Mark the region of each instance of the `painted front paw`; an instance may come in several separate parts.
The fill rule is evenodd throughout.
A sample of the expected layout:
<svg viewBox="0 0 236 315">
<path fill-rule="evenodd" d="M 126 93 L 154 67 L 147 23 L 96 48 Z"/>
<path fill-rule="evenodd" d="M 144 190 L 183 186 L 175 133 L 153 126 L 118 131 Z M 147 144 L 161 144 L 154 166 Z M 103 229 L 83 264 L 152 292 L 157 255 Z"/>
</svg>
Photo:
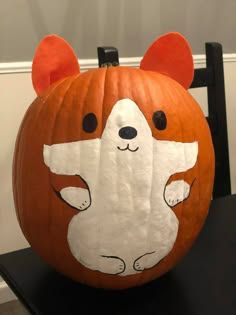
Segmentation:
<svg viewBox="0 0 236 315">
<path fill-rule="evenodd" d="M 85 210 L 91 205 L 91 201 L 90 196 L 88 189 L 81 188 L 75 187 L 66 187 L 62 189 L 61 188 L 60 193 L 61 197 L 71 206 L 81 211 Z"/>
<path fill-rule="evenodd" d="M 153 252 L 147 253 L 139 257 L 134 261 L 133 268 L 137 271 L 144 271 L 142 270 L 147 269 L 151 268 L 156 265 L 159 261 L 159 256 L 154 250 Z"/>
<path fill-rule="evenodd" d="M 166 203 L 171 207 L 173 207 L 184 200 L 189 196 L 190 190 L 190 185 L 186 182 L 183 180 L 177 180 L 170 183 L 170 184 L 166 186 L 164 195 Z"/>
<path fill-rule="evenodd" d="M 102 255 L 100 256 L 99 265 L 99 271 L 104 273 L 116 275 L 120 274 L 124 272 L 126 267 L 124 260 L 116 256 L 110 256 Z"/>
</svg>

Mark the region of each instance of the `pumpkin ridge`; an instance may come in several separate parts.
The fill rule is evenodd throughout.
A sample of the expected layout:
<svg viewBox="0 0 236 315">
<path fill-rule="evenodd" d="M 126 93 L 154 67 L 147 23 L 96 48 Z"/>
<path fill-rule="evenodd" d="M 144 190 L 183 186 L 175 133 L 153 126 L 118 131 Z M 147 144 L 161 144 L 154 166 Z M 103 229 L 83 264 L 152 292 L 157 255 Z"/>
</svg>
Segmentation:
<svg viewBox="0 0 236 315">
<path fill-rule="evenodd" d="M 110 68 L 106 68 L 105 70 L 104 83 L 103 97 L 101 109 L 102 111 L 101 117 L 102 129 L 102 133 L 103 133 L 104 130 L 106 125 L 104 114 L 105 100 L 105 94 L 107 83 L 108 69 Z M 100 288 L 102 282 L 100 273 L 98 272 L 97 271 L 96 277 L 97 281 L 97 284 Z M 99 171 L 97 181 L 98 181 L 100 177 L 100 173 L 101 167 L 100 168 L 101 162 L 101 153 L 102 145 L 100 146 L 99 163 Z M 99 236 L 100 234 L 100 230 L 101 228 L 99 224 L 98 223 L 97 230 L 97 235 Z M 99 238 L 98 236 L 97 238 L 99 247 L 100 249 L 101 243 Z M 102 135 L 101 133 L 101 137 Z"/>
<path fill-rule="evenodd" d="M 108 70 L 110 68 L 105 68 L 104 70 L 103 85 L 104 87 L 102 100 L 101 111 L 102 111 L 101 114 L 101 137 L 105 127 L 106 123 L 104 115 L 105 99 L 105 94 L 107 82 Z M 101 229 L 99 222 L 98 223 L 96 228 L 97 240 L 97 247 L 100 248 L 101 246 L 100 238 L 99 237 Z M 101 170 L 101 155 L 102 145 L 100 145 L 99 164 L 99 168 L 97 176 L 97 185 L 99 185 L 99 181 Z M 102 282 L 101 281 L 101 276 L 100 272 L 96 272 L 96 286 L 100 287 Z M 98 69 L 98 72 L 99 70 L 101 74 L 103 69 Z M 92 76 L 90 83 L 90 85 L 93 78 Z"/>
<path fill-rule="evenodd" d="M 31 124 L 25 127 L 28 128 L 34 126 L 32 125 L 37 125 L 37 121 L 41 116 L 42 118 L 42 112 L 47 109 L 45 107 L 50 98 L 53 97 L 56 92 L 58 86 L 63 84 L 66 80 L 64 80 L 57 84 L 52 86 L 49 93 L 44 94 L 44 99 L 39 109 L 36 117 L 33 118 L 35 119 L 29 123 Z M 32 247 L 37 249 L 38 247 L 37 241 L 35 242 L 33 235 L 35 234 L 34 231 L 34 227 L 32 224 L 32 228 L 29 224 L 27 229 L 23 228 L 24 233 L 28 241 L 32 240 L 31 241 L 31 245 Z M 24 215 L 26 218 L 26 222 L 30 221 L 30 219 L 29 219 L 32 215 L 32 209 L 27 206 L 24 209 Z M 29 137 L 25 137 L 25 143 L 30 142 Z M 40 95 L 37 99 L 41 100 L 42 96 L 41 96 Z M 32 112 L 30 114 L 32 117 Z M 22 186 L 21 184 L 22 188 L 23 190 L 23 184 Z M 26 188 L 29 189 L 29 188 L 30 187 Z M 23 202 L 26 203 L 26 201 Z M 49 256 L 48 253 L 47 256 Z"/>
<path fill-rule="evenodd" d="M 76 99 L 80 97 L 82 101 L 80 102 L 84 105 L 81 108 L 82 116 L 82 118 L 87 111 L 86 106 L 87 105 L 91 104 L 88 100 L 90 92 L 93 86 L 95 80 L 95 84 L 96 82 L 97 78 L 96 76 L 98 72 L 97 72 L 98 70 L 101 74 L 105 69 L 100 69 L 96 70 L 91 70 L 83 74 L 87 76 L 86 81 L 82 82 L 77 82 L 72 86 L 70 90 L 76 88 L 78 92 L 74 95 L 74 99 Z M 95 277 L 96 279 L 100 278 L 100 273 L 96 272 L 95 273 Z M 99 287 L 101 281 L 94 281 L 97 283 L 94 285 Z M 86 278 L 81 277 L 81 281 L 86 283 Z M 83 140 L 83 137 L 81 137 L 81 131 L 80 129 L 80 134 L 78 138 L 80 139 L 82 138 Z M 99 237 L 97 237 L 98 242 L 99 241 Z M 67 246 L 69 246 L 68 241 L 67 242 Z M 80 92 L 82 89 L 82 95 Z M 72 117 L 68 117 L 69 120 Z M 87 84 L 84 86 L 85 82 Z M 77 263 L 79 263 L 80 264 L 81 263 L 77 261 Z M 85 210 L 87 211 L 88 210 L 89 212 L 89 209 Z M 84 180 L 83 177 L 82 180 Z"/>
<path fill-rule="evenodd" d="M 49 96 L 49 94 L 43 94 L 45 95 L 38 96 L 34 101 L 28 108 L 25 114 L 19 131 L 16 144 L 17 148 L 24 147 L 24 143 L 26 142 L 26 138 L 24 142 L 22 138 L 22 135 L 27 127 L 28 120 L 32 115 L 32 110 L 33 105 L 38 106 L 37 104 L 43 99 L 43 102 L 40 107 L 41 108 L 37 111 L 37 115 L 34 120 L 36 121 L 37 117 L 39 117 L 42 109 L 43 109 L 44 105 L 47 100 Z M 18 158 L 16 164 L 19 169 L 18 173 L 22 175 L 23 162 L 22 153 L 20 153 L 18 148 L 18 151 L 14 153 L 14 158 Z M 23 217 L 21 212 L 19 208 L 19 211 L 17 211 L 17 214 L 19 218 L 19 223 L 26 238 L 28 239 L 27 235 L 24 233 L 26 233 L 24 225 L 25 225 L 22 221 L 22 217 Z M 15 195 L 14 199 L 17 198 L 17 200 L 15 200 L 15 205 L 21 203 L 22 205 L 22 200 L 20 201 L 18 200 L 19 192 L 17 191 Z M 56 86 L 50 88 L 52 92 L 55 90 Z M 17 180 L 17 174 L 14 179 Z M 21 184 L 21 191 L 23 187 Z M 15 183 L 13 187 L 17 186 L 15 185 Z M 19 195 L 22 195 L 22 191 L 21 194 Z"/>
<path fill-rule="evenodd" d="M 181 141 L 184 142 L 185 142 L 184 139 L 185 141 L 183 134 L 183 129 L 182 122 L 179 116 L 179 114 L 175 108 L 175 114 L 178 119 L 179 123 L 181 135 Z M 179 228 L 178 233 L 176 239 L 176 241 L 173 247 L 173 249 L 178 241 L 180 235 L 181 223 L 179 219 L 178 218 L 179 222 Z M 181 208 L 180 212 L 182 215 L 185 207 L 185 200 L 183 200 L 180 204 L 180 208 Z M 173 88 L 175 92 L 175 93 L 179 94 L 181 99 L 182 99 L 182 89 L 180 94 L 178 90 L 175 85 Z M 185 180 L 186 176 L 186 172 L 184 172 L 183 175 L 183 180 Z M 174 107 L 177 106 L 176 104 L 172 106 Z M 173 178 L 173 176 L 171 176 L 168 180 L 169 181 L 171 177 Z M 183 106 L 185 106 L 185 104 L 183 101 Z M 186 158 L 186 154 L 184 154 L 185 156 Z M 172 211 L 174 211 L 173 208 Z M 175 175 L 174 173 L 173 175 Z"/>
<path fill-rule="evenodd" d="M 146 251 L 148 250 L 148 246 L 150 237 L 150 224 L 151 218 L 153 211 L 154 208 L 151 201 L 152 199 L 151 197 L 153 193 L 154 187 L 154 155 L 152 154 L 152 165 L 151 182 L 151 186 L 149 198 L 149 211 L 148 218 L 146 223 L 147 231 L 148 231 L 146 237 Z M 145 95 L 145 100 L 148 100 L 148 104 L 150 101 L 150 93 L 149 86 L 145 84 L 146 74 L 145 72 L 141 72 L 139 75 L 139 78 L 142 83 L 141 86 L 143 86 L 145 91 L 144 93 Z M 140 282 L 143 283 L 144 280 L 145 270 L 142 272 L 140 272 L 139 277 Z M 151 129 L 152 136 L 153 138 L 153 134 Z M 153 140 L 152 142 L 152 147 L 153 145 Z M 153 146 L 152 148 L 152 152 L 153 152 Z M 146 115 L 145 118 L 146 119 L 147 119 Z"/>
<path fill-rule="evenodd" d="M 184 135 L 182 122 L 179 116 L 179 114 L 176 108 L 177 107 L 177 103 L 176 105 L 172 96 L 173 94 L 168 90 L 167 92 L 172 100 L 172 106 L 179 123 L 179 127 L 181 134 L 181 142 L 186 142 L 183 135 L 183 133 Z M 175 84 L 173 87 L 174 92 L 179 96 L 179 97 L 182 101 L 181 104 L 185 107 L 185 111 L 187 108 L 183 99 L 183 89 L 179 90 Z M 176 241 L 172 249 L 174 249 L 174 252 L 172 253 L 175 253 L 175 248 L 177 243 L 178 244 L 181 234 L 182 220 L 179 220 L 179 228 L 177 236 Z M 180 218 L 184 214 L 185 204 L 185 200 L 184 200 L 178 205 L 180 208 L 178 217 L 179 216 Z M 182 177 L 185 182 L 186 176 L 186 175 L 189 170 L 186 172 L 181 173 L 181 179 Z M 179 173 L 175 173 L 177 174 L 173 174 L 168 180 L 168 182 L 170 182 L 174 181 L 173 176 L 177 175 L 177 177 Z M 175 214 L 177 216 L 176 212 L 172 209 L 172 210 Z M 180 83 L 176 82 L 178 86 L 178 84 Z"/>
<path fill-rule="evenodd" d="M 50 242 L 49 240 L 50 246 L 49 244 L 50 250 L 50 255 L 53 255 L 56 260 L 57 255 L 58 257 L 57 252 L 54 251 L 54 247 L 53 245 L 54 239 L 52 229 L 53 224 L 52 211 L 50 211 L 50 210 L 52 206 L 52 198 L 50 198 L 51 192 L 51 188 L 52 187 L 48 186 L 48 205 L 47 209 L 48 223 L 48 233 L 51 237 L 49 238 Z M 52 139 L 54 138 L 54 135 L 56 123 L 58 120 L 59 115 L 63 107 L 66 95 L 69 93 L 71 87 L 76 81 L 80 74 L 76 74 L 78 75 L 73 76 L 73 78 L 65 90 L 59 106 L 59 110 L 57 110 L 57 112 L 54 118 L 54 119 L 51 130 L 50 143 L 52 143 Z M 48 168 L 48 180 L 50 184 L 50 171 Z M 63 80 L 63 82 L 67 81 L 68 80 Z M 60 85 L 59 88 L 61 87 Z"/>
<path fill-rule="evenodd" d="M 178 119 L 181 133 L 182 142 L 185 142 L 183 130 L 182 122 L 177 111 L 178 110 L 175 110 L 175 114 Z M 177 236 L 176 241 L 173 247 L 175 250 L 176 245 L 179 241 L 179 239 L 181 235 L 182 220 L 179 220 L 179 230 Z M 180 208 L 179 213 L 180 213 L 179 216 L 182 217 L 184 213 L 185 207 L 185 200 L 183 200 L 179 205 Z M 183 101 L 182 89 L 181 92 L 174 86 L 175 93 L 181 98 L 183 106 L 186 108 L 185 103 L 184 99 Z M 186 181 L 186 174 L 188 171 L 187 172 L 183 172 L 181 178 L 183 178 L 184 181 Z M 171 182 L 174 180 L 173 177 L 174 176 L 171 176 L 168 181 L 172 178 Z M 179 175 L 177 174 L 179 173 L 175 174 L 173 175 Z M 177 106 L 177 104 L 173 105 L 176 106 Z M 186 157 L 186 154 L 185 155 Z"/>
<path fill-rule="evenodd" d="M 47 96 L 48 96 L 41 109 L 41 113 L 40 114 L 42 115 L 43 110 L 48 111 L 48 108 L 46 107 L 48 103 L 51 99 L 54 99 L 55 95 L 57 95 L 58 90 L 61 89 L 64 84 L 71 80 L 71 82 L 69 85 L 73 83 L 75 79 L 75 76 L 70 76 L 53 84 L 52 87 L 52 92 L 51 90 L 49 94 L 47 92 Z M 47 216 L 46 214 L 48 225 L 48 235 L 51 235 L 52 225 L 53 220 L 52 219 L 52 212 L 50 211 L 52 199 L 51 196 L 51 192 L 50 190 L 51 188 L 49 184 L 47 193 L 48 195 L 48 199 L 47 197 L 48 203 L 46 208 L 47 210 Z M 46 256 L 51 257 L 54 252 L 52 243 L 54 238 L 50 237 L 49 236 L 47 243 L 48 252 Z M 50 184 L 50 172 L 48 169 L 47 172 L 48 181 Z M 61 108 L 64 98 L 64 96 L 61 100 L 60 106 Z M 52 133 L 50 138 L 52 137 L 54 128 L 52 128 Z M 57 116 L 56 114 L 54 121 L 54 123 Z M 67 87 L 66 91 L 68 91 L 69 87 Z M 43 157 L 43 152 L 42 154 L 42 159 Z M 51 262 L 51 258 L 49 258 L 50 260 Z M 55 124 L 51 125 L 54 126 L 54 125 Z"/>
<path fill-rule="evenodd" d="M 194 180 L 195 186 L 197 182 L 197 186 L 198 202 L 199 203 L 201 204 L 200 195 L 200 184 L 199 180 Z M 200 178 L 199 159 L 198 161 L 199 155 L 199 151 L 198 153 L 198 157 L 196 163 L 194 167 L 195 169 L 197 174 L 197 178 Z M 199 145 L 199 140 L 196 134 L 196 130 L 195 119 L 193 119 L 194 125 L 193 131 L 194 139 L 198 139 L 198 147 Z M 185 105 L 186 103 L 186 96 L 185 92 L 183 96 L 184 98 L 184 105 L 186 109 L 190 114 L 188 115 L 191 115 L 189 108 Z M 182 212 L 182 213 L 183 218 L 186 210 L 186 207 L 183 207 Z M 192 244 L 189 245 L 189 239 L 188 241 L 188 248 L 192 246 Z M 184 176 L 184 180 L 186 176 L 186 174 L 185 173 Z M 194 239 L 193 241 L 190 243 L 193 243 Z M 196 208 L 195 211 L 193 212 L 196 212 Z M 189 197 L 191 197 L 190 195 Z"/>
</svg>

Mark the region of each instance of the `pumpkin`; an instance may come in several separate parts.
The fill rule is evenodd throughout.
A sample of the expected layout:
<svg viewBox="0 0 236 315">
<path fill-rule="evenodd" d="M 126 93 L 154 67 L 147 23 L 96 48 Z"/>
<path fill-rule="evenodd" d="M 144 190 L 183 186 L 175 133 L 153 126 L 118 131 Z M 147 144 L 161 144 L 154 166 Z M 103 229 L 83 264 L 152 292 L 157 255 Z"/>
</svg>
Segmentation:
<svg viewBox="0 0 236 315">
<path fill-rule="evenodd" d="M 32 81 L 38 96 L 28 109 L 21 125 L 16 142 L 13 167 L 13 186 L 16 211 L 22 231 L 34 250 L 47 262 L 58 271 L 79 282 L 96 287 L 119 289 L 141 285 L 159 277 L 175 266 L 191 247 L 202 227 L 207 214 L 212 192 L 214 172 L 214 154 L 209 128 L 200 107 L 187 90 L 193 78 L 193 61 L 190 47 L 184 37 L 177 33 L 168 33 L 156 40 L 147 51 L 141 62 L 140 69 L 120 66 L 94 69 L 81 73 L 77 59 L 71 47 L 60 37 L 53 35 L 45 37 L 36 50 L 32 70 Z"/>
</svg>

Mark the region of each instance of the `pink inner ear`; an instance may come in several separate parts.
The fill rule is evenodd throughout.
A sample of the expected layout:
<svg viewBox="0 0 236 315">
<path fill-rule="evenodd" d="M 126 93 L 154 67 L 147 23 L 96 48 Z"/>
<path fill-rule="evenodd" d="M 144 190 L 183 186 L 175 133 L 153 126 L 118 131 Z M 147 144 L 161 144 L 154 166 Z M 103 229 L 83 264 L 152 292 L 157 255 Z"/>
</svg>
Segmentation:
<svg viewBox="0 0 236 315">
<path fill-rule="evenodd" d="M 65 40 L 58 36 L 54 35 L 49 35 L 44 38 L 40 43 L 36 50 L 32 66 L 32 79 L 33 85 L 35 90 L 38 95 L 43 93 L 47 88 L 55 82 L 68 76 L 74 75 L 79 73 L 80 71 L 78 60 L 73 50 L 69 44 Z"/>
<path fill-rule="evenodd" d="M 191 84 L 193 79 L 194 73 L 193 59 L 191 49 L 187 41 L 181 34 L 177 33 L 168 33 L 158 39 L 149 47 L 144 56 L 141 62 L 140 67 L 141 69 L 146 70 L 156 71 L 160 73 L 164 74 L 172 78 L 180 83 L 183 87 L 187 89 Z"/>
</svg>

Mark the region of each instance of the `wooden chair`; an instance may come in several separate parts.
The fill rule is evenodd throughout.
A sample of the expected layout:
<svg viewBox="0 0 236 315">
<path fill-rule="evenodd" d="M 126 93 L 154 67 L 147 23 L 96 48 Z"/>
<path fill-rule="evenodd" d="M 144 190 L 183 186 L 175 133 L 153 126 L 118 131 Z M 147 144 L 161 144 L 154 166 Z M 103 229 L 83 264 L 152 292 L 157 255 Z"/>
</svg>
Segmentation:
<svg viewBox="0 0 236 315">
<path fill-rule="evenodd" d="M 215 169 L 215 177 L 213 193 L 213 198 L 225 196 L 231 194 L 230 172 L 228 144 L 227 125 L 226 110 L 225 91 L 224 80 L 223 57 L 221 44 L 217 43 L 206 43 L 205 47 L 206 53 L 206 68 L 195 69 L 194 75 L 194 79 L 190 88 L 194 88 L 207 87 L 208 105 L 208 117 L 206 117 L 210 128 L 214 146 L 215 154 L 215 160 L 216 164 Z"/>
</svg>

